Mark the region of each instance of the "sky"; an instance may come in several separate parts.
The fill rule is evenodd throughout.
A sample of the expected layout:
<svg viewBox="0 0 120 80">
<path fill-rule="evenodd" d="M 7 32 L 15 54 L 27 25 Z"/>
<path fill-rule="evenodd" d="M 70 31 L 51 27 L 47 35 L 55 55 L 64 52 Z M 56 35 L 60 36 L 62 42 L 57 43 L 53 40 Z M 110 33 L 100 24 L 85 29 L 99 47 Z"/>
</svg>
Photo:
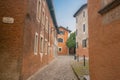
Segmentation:
<svg viewBox="0 0 120 80">
<path fill-rule="evenodd" d="M 60 26 L 67 27 L 72 31 L 74 31 L 76 27 L 75 28 L 76 24 L 75 26 L 76 22 L 75 24 L 75 18 L 73 16 L 77 11 L 83 4 L 87 3 L 87 0 L 53 0 L 55 11 L 56 19 L 59 27 Z"/>
</svg>

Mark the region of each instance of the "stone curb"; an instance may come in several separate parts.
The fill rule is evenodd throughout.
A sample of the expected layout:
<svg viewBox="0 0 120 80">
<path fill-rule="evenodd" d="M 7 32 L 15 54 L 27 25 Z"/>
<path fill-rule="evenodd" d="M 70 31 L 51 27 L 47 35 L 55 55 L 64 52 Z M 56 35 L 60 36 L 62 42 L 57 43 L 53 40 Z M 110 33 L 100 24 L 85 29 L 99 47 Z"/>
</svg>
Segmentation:
<svg viewBox="0 0 120 80">
<path fill-rule="evenodd" d="M 75 71 L 72 65 L 71 64 L 72 69 L 78 80 L 80 80 L 79 76 L 78 75 Z"/>
</svg>

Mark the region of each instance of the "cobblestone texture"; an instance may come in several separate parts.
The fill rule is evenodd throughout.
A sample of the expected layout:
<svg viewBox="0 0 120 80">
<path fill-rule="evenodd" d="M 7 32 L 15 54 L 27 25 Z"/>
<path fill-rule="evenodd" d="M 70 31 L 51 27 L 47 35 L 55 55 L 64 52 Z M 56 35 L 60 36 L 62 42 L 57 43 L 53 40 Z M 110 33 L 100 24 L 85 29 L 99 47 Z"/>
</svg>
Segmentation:
<svg viewBox="0 0 120 80">
<path fill-rule="evenodd" d="M 41 70 L 30 79 L 28 80 L 77 80 L 76 76 L 75 75 L 72 70 L 70 63 L 73 59 L 73 56 L 60 56 L 58 57 L 51 63 L 47 66 L 45 66 L 47 67 Z"/>
</svg>

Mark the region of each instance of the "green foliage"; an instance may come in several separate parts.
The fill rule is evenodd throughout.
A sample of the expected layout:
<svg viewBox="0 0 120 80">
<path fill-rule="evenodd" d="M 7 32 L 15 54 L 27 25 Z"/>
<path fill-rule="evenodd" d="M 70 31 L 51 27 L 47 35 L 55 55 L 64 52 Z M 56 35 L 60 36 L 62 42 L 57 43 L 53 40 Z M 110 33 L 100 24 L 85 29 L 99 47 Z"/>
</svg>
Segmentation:
<svg viewBox="0 0 120 80">
<path fill-rule="evenodd" d="M 75 32 L 73 33 L 71 33 L 70 36 L 67 41 L 66 44 L 68 48 L 75 48 L 76 46 L 76 36 Z"/>
</svg>

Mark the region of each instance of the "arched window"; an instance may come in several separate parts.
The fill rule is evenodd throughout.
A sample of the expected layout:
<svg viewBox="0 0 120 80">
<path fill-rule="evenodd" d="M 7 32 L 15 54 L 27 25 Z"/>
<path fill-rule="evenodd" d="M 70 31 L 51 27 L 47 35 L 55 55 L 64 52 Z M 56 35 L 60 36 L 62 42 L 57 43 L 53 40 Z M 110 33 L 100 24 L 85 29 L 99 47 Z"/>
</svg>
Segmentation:
<svg viewBox="0 0 120 80">
<path fill-rule="evenodd" d="M 63 42 L 63 39 L 62 38 L 58 38 L 58 42 Z"/>
</svg>

